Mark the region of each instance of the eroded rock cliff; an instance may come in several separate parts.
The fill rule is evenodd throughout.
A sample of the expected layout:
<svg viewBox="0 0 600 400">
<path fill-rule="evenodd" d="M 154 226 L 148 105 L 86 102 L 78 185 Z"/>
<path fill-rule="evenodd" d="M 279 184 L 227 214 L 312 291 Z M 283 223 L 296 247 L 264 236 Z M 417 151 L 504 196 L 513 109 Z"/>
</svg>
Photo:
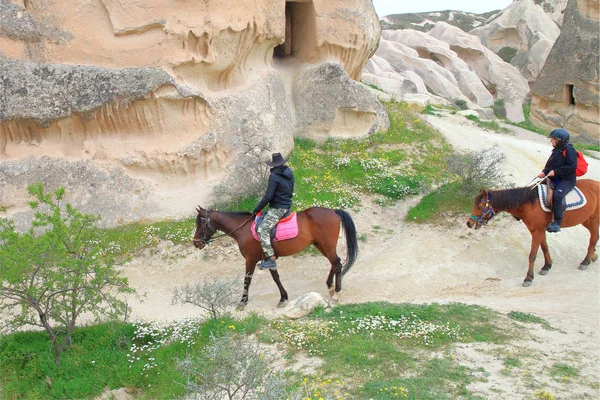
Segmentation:
<svg viewBox="0 0 600 400">
<path fill-rule="evenodd" d="M 288 156 L 293 147 L 293 136 L 365 135 L 388 127 L 389 121 L 377 99 L 356 81 L 360 80 L 362 68 L 376 49 L 380 36 L 379 24 L 371 0 L 330 1 L 236 0 L 179 1 L 175 4 L 162 0 L 91 0 L 65 3 L 57 0 L 14 1 L 0 0 L 0 202 L 11 213 L 21 211 L 26 200 L 25 186 L 40 179 L 51 189 L 61 185 L 79 196 L 75 203 L 83 206 L 91 188 L 104 187 L 106 201 L 84 210 L 102 214 L 106 225 L 138 220 L 143 212 L 146 219 L 184 215 L 197 204 L 211 202 L 210 191 L 216 184 L 248 172 L 250 167 L 277 150 Z M 140 187 L 132 193 L 146 193 L 147 202 L 122 202 L 122 185 L 104 185 L 105 178 L 95 183 L 94 178 L 106 175 L 131 179 Z M 336 81 L 320 80 L 320 74 L 306 74 L 309 69 L 336 71 Z M 66 179 L 71 164 L 75 178 L 83 165 L 97 172 L 86 174 L 86 179 Z M 345 93 L 343 101 L 314 102 L 315 96 Z M 318 83 L 319 91 L 311 90 L 311 85 Z M 320 115 L 316 131 L 314 115 Z"/>
<path fill-rule="evenodd" d="M 562 31 L 550 53 L 544 66 L 532 88 L 531 120 L 537 124 L 551 128 L 564 127 L 580 140 L 598 144 L 600 140 L 600 80 L 599 71 L 600 31 L 599 4 L 598 0 L 570 0 L 565 12 Z"/>
</svg>

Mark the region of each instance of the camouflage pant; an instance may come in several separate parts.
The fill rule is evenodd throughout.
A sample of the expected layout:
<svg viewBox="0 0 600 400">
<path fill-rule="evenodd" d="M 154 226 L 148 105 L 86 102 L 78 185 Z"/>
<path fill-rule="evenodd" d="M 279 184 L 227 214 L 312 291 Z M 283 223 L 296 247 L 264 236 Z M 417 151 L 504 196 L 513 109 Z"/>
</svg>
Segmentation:
<svg viewBox="0 0 600 400">
<path fill-rule="evenodd" d="M 262 222 L 257 229 L 257 233 L 260 240 L 261 246 L 264 252 L 266 258 L 274 255 L 274 251 L 271 245 L 270 236 L 271 231 L 277 224 L 281 218 L 288 210 L 284 209 L 273 208 L 268 210 L 264 217 Z"/>
</svg>

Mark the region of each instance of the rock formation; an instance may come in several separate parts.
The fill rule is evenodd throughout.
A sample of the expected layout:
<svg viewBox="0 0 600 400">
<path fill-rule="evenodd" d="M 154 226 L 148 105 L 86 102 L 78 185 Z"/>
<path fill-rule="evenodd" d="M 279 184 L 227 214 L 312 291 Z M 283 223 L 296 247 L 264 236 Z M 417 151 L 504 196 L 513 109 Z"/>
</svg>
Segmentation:
<svg viewBox="0 0 600 400">
<path fill-rule="evenodd" d="M 536 78 L 544 64 L 547 56 L 560 32 L 560 28 L 545 11 L 538 0 L 519 0 L 512 3 L 495 19 L 483 26 L 473 29 L 469 33 L 480 37 L 483 44 L 519 70 L 528 81 L 532 83 Z M 543 4 L 549 12 L 551 4 L 547 2 Z"/>
<path fill-rule="evenodd" d="M 486 117 L 490 112 L 484 109 L 493 105 L 495 99 L 503 99 L 508 119 L 521 122 L 524 118 L 522 106 L 529 91 L 528 84 L 517 70 L 481 44 L 478 38 L 444 22 L 438 22 L 432 30 L 426 33 L 408 29 L 383 32 L 379 48 L 366 66 L 363 81 L 375 85 L 400 98 L 406 98 L 408 93 L 429 94 L 434 96 L 434 102 L 439 102 L 440 97 L 452 103 L 463 102 L 471 108 L 477 109 L 482 117 Z"/>
<path fill-rule="evenodd" d="M 380 22 L 382 29 L 387 30 L 410 29 L 427 32 L 438 22 L 444 22 L 457 27 L 466 32 L 485 24 L 492 18 L 499 14 L 499 10 L 490 11 L 485 13 L 479 14 L 454 10 L 446 10 L 442 11 L 417 13 L 394 14 L 385 16 L 380 16 Z M 447 4 L 452 5 L 452 3 Z"/>
<path fill-rule="evenodd" d="M 274 150 L 288 155 L 293 147 L 293 135 L 312 137 L 362 135 L 388 128 L 388 118 L 374 95 L 358 83 L 363 67 L 378 45 L 380 29 L 371 0 L 330 1 L 258 0 L 243 1 L 223 0 L 165 2 L 158 0 L 92 0 L 66 3 L 56 0 L 16 1 L 0 0 L 0 203 L 11 213 L 20 211 L 28 198 L 24 190 L 28 184 L 42 180 L 50 190 L 62 185 L 78 196 L 74 204 L 84 206 L 84 211 L 103 214 L 105 226 L 142 219 L 187 215 L 196 204 L 211 202 L 210 193 L 215 184 L 247 172 L 250 166 L 266 160 Z M 100 187 L 107 191 L 103 203 L 87 201 L 96 196 Z M 314 101 L 319 96 L 329 96 L 329 101 Z"/>
<path fill-rule="evenodd" d="M 536 124 L 550 128 L 563 127 L 567 129 L 575 136 L 579 136 L 579 140 L 598 144 L 600 137 L 600 78 L 599 73 L 600 29 L 599 0 L 569 0 L 565 13 L 562 30 L 551 51 L 532 89 L 531 120 Z"/>
</svg>

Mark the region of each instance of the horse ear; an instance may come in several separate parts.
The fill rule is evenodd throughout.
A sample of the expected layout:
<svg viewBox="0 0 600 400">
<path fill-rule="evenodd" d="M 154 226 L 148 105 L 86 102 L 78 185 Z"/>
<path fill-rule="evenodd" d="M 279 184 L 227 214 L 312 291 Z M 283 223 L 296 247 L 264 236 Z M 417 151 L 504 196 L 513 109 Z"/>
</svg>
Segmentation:
<svg viewBox="0 0 600 400">
<path fill-rule="evenodd" d="M 197 206 L 196 210 L 198 213 L 199 215 L 201 213 L 202 209 L 198 204 L 198 208 Z"/>
<path fill-rule="evenodd" d="M 486 196 L 487 192 L 483 187 L 481 190 L 481 194 L 482 196 Z"/>
</svg>

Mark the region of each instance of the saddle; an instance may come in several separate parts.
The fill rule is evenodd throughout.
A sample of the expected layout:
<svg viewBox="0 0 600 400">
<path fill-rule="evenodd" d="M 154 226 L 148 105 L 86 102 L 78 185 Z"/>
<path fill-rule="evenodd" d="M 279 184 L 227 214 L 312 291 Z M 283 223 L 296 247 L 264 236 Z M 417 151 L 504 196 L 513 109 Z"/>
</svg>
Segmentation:
<svg viewBox="0 0 600 400">
<path fill-rule="evenodd" d="M 565 197 L 563 201 L 563 205 L 566 211 L 578 209 L 583 207 L 586 205 L 587 201 L 585 197 L 581 191 L 575 186 Z M 551 205 L 548 204 L 548 188 L 546 184 L 541 184 L 538 191 L 541 208 L 546 212 L 551 212 Z"/>
<path fill-rule="evenodd" d="M 288 216 L 284 216 L 278 223 L 271 231 L 271 242 L 279 241 L 283 240 L 292 239 L 298 235 L 297 212 L 291 212 Z M 259 241 L 257 233 L 258 226 L 262 223 L 263 217 L 262 212 L 259 212 L 256 217 L 252 224 L 250 229 L 255 240 Z"/>
</svg>

